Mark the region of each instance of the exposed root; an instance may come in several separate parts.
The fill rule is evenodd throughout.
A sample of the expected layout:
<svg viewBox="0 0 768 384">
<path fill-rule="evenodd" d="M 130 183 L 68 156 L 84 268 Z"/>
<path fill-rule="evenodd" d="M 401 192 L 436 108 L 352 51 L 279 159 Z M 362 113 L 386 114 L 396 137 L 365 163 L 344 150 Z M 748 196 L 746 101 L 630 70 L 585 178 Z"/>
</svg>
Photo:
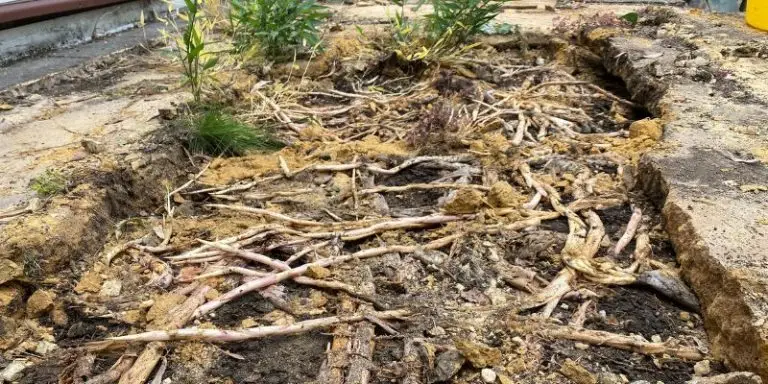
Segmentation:
<svg viewBox="0 0 768 384">
<path fill-rule="evenodd" d="M 227 330 L 188 328 L 165 331 L 152 331 L 133 335 L 129 335 L 110 338 L 108 340 L 115 342 L 151 342 L 155 343 L 179 340 L 191 340 L 209 342 L 232 342 L 274 336 L 296 334 L 324 328 L 343 322 L 357 322 L 365 320 L 365 314 L 357 314 L 349 316 L 335 316 L 303 321 L 289 325 L 256 327 L 237 330 Z M 382 312 L 374 312 L 373 315 L 381 319 L 402 319 L 410 313 L 404 310 L 394 310 Z"/>
<path fill-rule="evenodd" d="M 636 231 L 641 221 L 642 217 L 642 211 L 638 208 L 634 208 L 633 213 L 627 225 L 625 232 L 617 242 L 615 247 L 613 250 L 613 255 L 619 255 L 621 252 L 629 243 L 634 237 Z"/>
<path fill-rule="evenodd" d="M 572 340 L 599 346 L 608 346 L 633 352 L 648 355 L 668 355 L 683 359 L 697 361 L 702 360 L 707 356 L 695 348 L 676 345 L 672 342 L 649 342 L 637 336 L 627 336 L 603 331 L 593 330 L 581 330 L 566 328 L 550 329 L 541 332 L 542 336 L 546 337 Z"/>
<path fill-rule="evenodd" d="M 263 277 L 246 283 L 235 289 L 224 294 L 218 298 L 207 303 L 199 308 L 195 313 L 195 317 L 199 317 L 246 293 L 272 285 L 284 280 L 300 276 L 304 274 L 309 268 L 320 267 L 325 267 L 346 262 L 352 260 L 364 259 L 364 258 L 380 256 L 384 254 L 396 252 L 405 253 L 410 253 L 423 248 L 418 246 L 389 246 L 363 250 L 350 255 L 340 256 L 332 258 L 322 259 L 316 262 L 307 264 Z M 455 240 L 458 236 L 454 235 L 433 241 L 423 247 L 425 249 L 437 249 Z"/>
</svg>

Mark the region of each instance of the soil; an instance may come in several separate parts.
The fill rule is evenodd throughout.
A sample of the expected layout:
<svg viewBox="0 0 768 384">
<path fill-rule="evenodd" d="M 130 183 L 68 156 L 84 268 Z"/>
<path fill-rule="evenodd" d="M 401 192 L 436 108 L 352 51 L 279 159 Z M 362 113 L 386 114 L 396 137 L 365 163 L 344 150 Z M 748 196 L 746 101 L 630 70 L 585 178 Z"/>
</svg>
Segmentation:
<svg viewBox="0 0 768 384">
<path fill-rule="evenodd" d="M 201 247 L 198 240 L 221 241 L 261 226 L 261 230 L 228 243 L 282 262 L 311 244 L 328 241 L 291 265 L 387 246 L 423 245 L 453 235 L 462 235 L 436 248 L 397 252 L 310 270 L 308 277 L 351 285 L 355 294 L 288 281 L 238 297 L 212 312 L 183 322 L 182 326 L 227 330 L 276 326 L 382 308 L 409 310 L 407 319 L 368 321 L 239 342 L 170 341 L 165 345 L 168 368 L 163 377 L 179 383 L 308 383 L 361 369 L 371 374 L 370 382 L 434 382 L 439 375 L 436 358 L 449 351 L 462 359 L 447 380 L 458 383 L 479 383 L 480 368 L 489 367 L 505 378 L 520 383 L 566 383 L 560 367 L 569 358 L 596 377 L 610 371 L 627 379 L 678 384 L 692 378 L 695 361 L 668 354 L 647 354 L 547 337 L 543 330 L 579 322 L 577 308 L 584 304 L 583 328 L 689 347 L 711 360 L 701 317 L 667 298 L 667 293 L 617 279 L 651 269 L 674 272 L 677 266 L 657 208 L 625 182 L 643 152 L 661 146 L 654 139 L 627 136 L 628 123 L 650 115 L 618 79 L 555 53 L 547 45 L 523 51 L 511 43 L 504 50 L 481 44 L 453 64 L 412 66 L 370 46 L 349 43 L 348 32 L 329 36 L 331 46 L 304 78 L 284 85 L 300 96 L 304 81 L 327 96 L 284 99 L 271 86 L 263 90 L 304 127 L 300 135 L 281 128 L 278 134 L 291 144 L 280 151 L 227 158 L 189 157 L 181 150 L 171 121 L 140 143 L 141 151 L 99 156 L 100 169 L 73 165 L 73 189 L 48 201 L 46 208 L 4 226 L 0 247 L 27 271 L 40 259 L 38 272 L 22 277 L 24 299 L 42 285 L 58 293 L 66 320 L 58 322 L 53 312 L 18 326 L 17 332 L 2 337 L 4 359 L 23 357 L 32 363 L 21 382 L 74 382 L 68 366 L 85 352 L 98 356 L 91 373 L 105 373 L 120 354 L 96 348 L 92 341 L 143 332 L 157 327 L 147 316 L 159 312 L 182 319 L 187 287 L 210 286 L 204 301 L 211 303 L 251 278 L 233 274 L 199 277 L 227 265 L 269 274 L 273 270 L 219 251 L 210 260 L 173 258 Z M 595 272 L 574 269 L 567 244 L 593 234 L 598 225 L 582 229 L 579 220 L 592 220 L 587 212 L 595 212 L 606 233 L 592 254 L 582 261 Z M 634 206 L 644 210 L 640 231 L 650 237 L 652 263 L 636 259 L 639 240 L 633 240 L 616 256 L 611 251 L 626 229 Z M 458 215 L 451 222 L 385 230 L 349 240 L 350 233 L 373 223 L 443 214 Z M 249 109 L 254 101 L 234 94 L 218 95 L 245 119 L 255 117 L 279 125 L 272 114 Z M 111 94 L 118 98 L 170 93 L 139 78 Z M 564 271 L 574 274 L 566 295 L 529 306 Z M 382 171 L 424 154 L 443 156 L 390 174 Z M 366 188 L 449 183 L 425 189 L 363 193 Z M 262 75 L 228 67 L 240 77 L 229 89 L 239 90 Z M 127 66 L 103 81 L 116 84 L 140 69 Z M 28 355 L 49 338 L 57 344 L 60 352 Z M 590 81 L 607 90 L 607 94 L 576 84 L 557 85 L 574 78 Z M 179 193 L 166 197 L 167 193 L 201 171 L 202 160 L 211 165 Z M 103 281 L 120 281 L 119 294 L 105 293 Z M 588 196 L 605 203 L 573 212 Z M 541 195 L 536 186 L 545 185 L 548 196 L 529 207 L 522 206 Z M 528 218 L 555 214 L 538 222 L 508 229 Z M 489 117 L 502 108 L 516 111 L 503 119 Z M 330 171 L 311 167 L 351 165 L 356 168 Z M 4 318 L 23 319 L 23 310 L 1 313 Z M 387 92 L 361 92 L 360 81 Z M 74 289 L 88 277 L 97 280 L 89 289 Z M 94 92 L 105 83 L 96 82 L 76 90 Z M 505 200 L 491 195 L 503 181 Z M 178 300 L 160 309 L 168 295 L 178 295 Z M 280 79 L 286 69 L 277 65 L 272 76 Z M 534 64 L 539 57 L 549 63 L 548 69 Z M 722 365 L 713 363 L 715 373 L 727 371 Z M 536 75 L 516 75 L 520 67 Z M 306 110 L 322 111 L 309 120 Z M 117 351 L 129 352 L 126 345 L 117 343 Z M 301 191 L 285 197 L 275 193 Z M 407 82 L 390 80 L 409 75 Z M 503 74 L 511 80 L 494 81 Z"/>
</svg>

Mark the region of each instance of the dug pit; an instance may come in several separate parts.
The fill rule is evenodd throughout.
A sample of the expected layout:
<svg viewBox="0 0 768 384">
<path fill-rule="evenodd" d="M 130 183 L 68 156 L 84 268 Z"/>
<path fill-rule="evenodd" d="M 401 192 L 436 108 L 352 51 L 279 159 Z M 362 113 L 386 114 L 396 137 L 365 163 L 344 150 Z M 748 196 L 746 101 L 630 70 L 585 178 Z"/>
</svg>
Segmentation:
<svg viewBox="0 0 768 384">
<path fill-rule="evenodd" d="M 422 69 L 360 44 L 354 64 L 330 48 L 319 62 L 327 66 L 302 81 L 276 74 L 274 79 L 292 91 L 289 98 L 273 89 L 263 89 L 262 109 L 245 113 L 253 98 L 230 101 L 251 118 L 274 119 L 273 100 L 301 132 L 281 131 L 291 145 L 277 152 L 207 160 L 189 173 L 182 151 L 153 147 L 169 155 L 169 169 L 152 164 L 111 173 L 130 175 L 103 185 L 93 181 L 50 202 L 44 211 L 7 224 L 2 235 L 11 238 L 54 216 L 61 205 L 88 219 L 84 228 L 50 226 L 62 239 L 53 259 L 42 241 L 29 249 L 52 261 L 36 275 L 14 274 L 1 287 L 12 294 L 2 316 L 4 359 L 28 363 L 20 383 L 97 382 L 143 383 L 152 378 L 174 382 L 249 383 L 478 382 L 492 379 L 504 383 L 612 383 L 642 380 L 675 383 L 728 370 L 711 353 L 697 299 L 679 276 L 675 253 L 658 206 L 636 187 L 635 171 L 644 152 L 670 149 L 657 139 L 660 125 L 643 106 L 655 103 L 641 98 L 584 50 L 564 55 L 557 40 L 525 51 L 517 44 L 490 40 L 462 55 Z M 43 290 L 57 301 L 29 317 L 30 297 Z M 241 96 L 257 76 L 237 71 L 229 88 Z M 14 264 L 27 266 L 16 242 L 0 242 Z M 80 266 L 54 282 L 49 279 L 66 263 Z M 330 44 L 342 44 L 349 36 L 340 32 Z M 96 201 L 93 207 L 76 208 L 84 201 Z M 60 348 L 38 351 L 49 342 Z M 171 182 L 159 191 L 160 177 Z M 86 233 L 92 241 L 76 242 Z"/>
</svg>

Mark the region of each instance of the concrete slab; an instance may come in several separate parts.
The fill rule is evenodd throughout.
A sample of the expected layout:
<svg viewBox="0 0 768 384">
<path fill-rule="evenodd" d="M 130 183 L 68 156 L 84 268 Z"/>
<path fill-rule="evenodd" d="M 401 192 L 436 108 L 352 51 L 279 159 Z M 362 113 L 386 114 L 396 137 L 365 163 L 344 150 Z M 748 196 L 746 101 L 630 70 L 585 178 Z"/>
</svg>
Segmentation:
<svg viewBox="0 0 768 384">
<path fill-rule="evenodd" d="M 768 36 L 746 29 L 738 19 L 720 17 L 716 23 L 710 17 L 682 14 L 655 28 L 638 28 L 629 35 L 599 29 L 585 35 L 587 44 L 603 57 L 603 63 L 612 73 L 624 79 L 632 93 L 665 121 L 665 141 L 678 144 L 673 150 L 648 154 L 641 160 L 638 179 L 647 192 L 660 198 L 668 232 L 677 252 L 683 274 L 701 301 L 705 322 L 714 353 L 734 369 L 754 371 L 768 380 L 768 206 L 768 192 L 759 189 L 768 185 L 768 98 L 765 91 L 766 84 L 748 80 L 768 70 Z"/>
<path fill-rule="evenodd" d="M 83 44 L 55 50 L 34 56 L 25 58 L 6 65 L 0 65 L 0 90 L 33 80 L 83 64 L 95 58 L 135 47 L 159 36 L 159 31 L 163 25 L 159 23 L 147 24 L 145 29 L 137 28 L 125 31 L 121 33 L 97 39 Z"/>
</svg>

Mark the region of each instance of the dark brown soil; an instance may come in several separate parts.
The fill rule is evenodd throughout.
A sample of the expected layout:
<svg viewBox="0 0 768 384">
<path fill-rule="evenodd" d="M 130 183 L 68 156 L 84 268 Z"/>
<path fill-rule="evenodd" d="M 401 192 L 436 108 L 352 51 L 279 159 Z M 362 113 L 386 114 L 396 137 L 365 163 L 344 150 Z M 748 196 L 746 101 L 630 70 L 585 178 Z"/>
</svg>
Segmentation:
<svg viewBox="0 0 768 384">
<path fill-rule="evenodd" d="M 211 377 L 216 377 L 224 379 L 229 378 L 237 383 L 302 384 L 313 380 L 317 374 L 324 359 L 326 348 L 333 338 L 320 332 L 315 332 L 302 335 L 279 337 L 227 345 L 227 351 L 244 356 L 244 360 L 233 359 L 225 356 L 221 357 L 210 373 Z"/>
</svg>

